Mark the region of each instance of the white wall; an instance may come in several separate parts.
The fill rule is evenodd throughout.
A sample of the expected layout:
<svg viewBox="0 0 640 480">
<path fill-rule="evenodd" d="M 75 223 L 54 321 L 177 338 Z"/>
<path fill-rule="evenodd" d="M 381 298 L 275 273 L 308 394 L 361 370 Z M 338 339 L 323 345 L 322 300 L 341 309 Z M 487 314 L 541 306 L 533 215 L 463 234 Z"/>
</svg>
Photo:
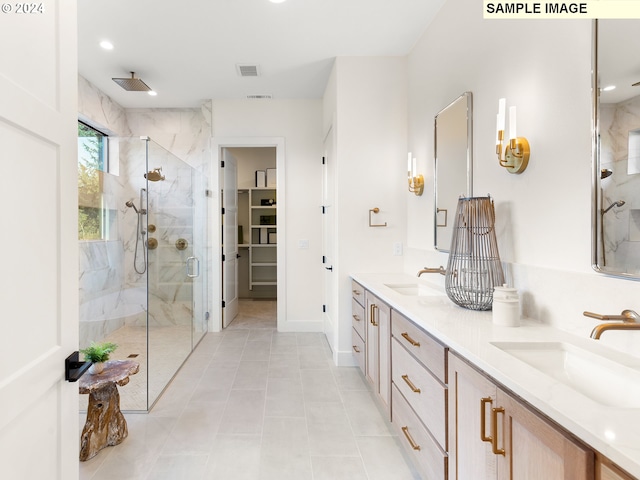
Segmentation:
<svg viewBox="0 0 640 480">
<path fill-rule="evenodd" d="M 320 100 L 275 100 L 213 100 L 213 130 L 214 138 L 254 139 L 258 137 L 283 137 L 285 148 L 285 181 L 284 192 L 278 184 L 278 198 L 286 197 L 285 245 L 286 293 L 283 300 L 279 294 L 279 302 L 285 301 L 285 319 L 279 319 L 279 325 L 288 330 L 320 331 L 322 318 L 321 209 L 322 104 Z M 309 240 L 309 249 L 298 248 L 299 240 Z"/>
<path fill-rule="evenodd" d="M 639 309 L 640 283 L 600 275 L 591 270 L 591 20 L 548 20 L 486 21 L 482 19 L 482 3 L 475 0 L 448 0 L 408 57 L 409 73 L 409 150 L 418 154 L 418 170 L 426 172 L 427 193 L 433 180 L 433 118 L 440 109 L 465 90 L 472 91 L 474 96 L 474 195 L 479 196 L 490 194 L 495 199 L 498 242 L 507 277 L 522 294 L 525 315 L 586 337 L 597 322 L 583 317 L 583 310 L 613 314 L 625 308 Z M 425 265 L 446 265 L 446 255 L 433 250 L 433 197 L 428 193 L 420 198 L 410 198 L 408 206 L 409 223 L 407 232 L 410 249 L 405 259 L 405 271 L 412 274 Z M 522 175 L 511 175 L 499 166 L 495 153 L 495 121 L 499 97 L 518 107 L 518 133 L 528 138 L 531 148 L 529 167 Z M 600 341 L 637 354 L 640 343 L 640 333 L 608 332 Z"/>
<path fill-rule="evenodd" d="M 403 266 L 402 256 L 393 256 L 393 243 L 404 243 L 406 232 L 406 184 L 407 92 L 406 57 L 340 57 L 336 61 L 327 89 L 324 116 L 325 132 L 334 122 L 336 147 L 336 195 L 337 267 L 339 324 L 334 359 L 341 363 L 351 356 L 351 303 L 349 275 L 355 272 L 377 272 L 400 271 Z M 369 228 L 369 210 L 377 207 L 381 211 L 372 217 L 373 223 L 387 223 L 386 227 Z"/>
</svg>

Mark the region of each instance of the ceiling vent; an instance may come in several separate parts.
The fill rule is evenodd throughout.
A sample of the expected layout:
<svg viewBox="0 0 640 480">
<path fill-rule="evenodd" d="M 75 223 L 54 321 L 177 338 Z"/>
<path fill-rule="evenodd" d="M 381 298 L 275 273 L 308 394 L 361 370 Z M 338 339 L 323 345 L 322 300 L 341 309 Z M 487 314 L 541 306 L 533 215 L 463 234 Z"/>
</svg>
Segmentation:
<svg viewBox="0 0 640 480">
<path fill-rule="evenodd" d="M 260 70 L 258 65 L 248 64 L 236 64 L 236 68 L 239 76 L 244 77 L 255 77 L 260 76 Z"/>
<path fill-rule="evenodd" d="M 273 98 L 271 94 L 258 94 L 256 95 L 247 95 L 246 98 L 249 99 L 271 99 Z"/>
</svg>

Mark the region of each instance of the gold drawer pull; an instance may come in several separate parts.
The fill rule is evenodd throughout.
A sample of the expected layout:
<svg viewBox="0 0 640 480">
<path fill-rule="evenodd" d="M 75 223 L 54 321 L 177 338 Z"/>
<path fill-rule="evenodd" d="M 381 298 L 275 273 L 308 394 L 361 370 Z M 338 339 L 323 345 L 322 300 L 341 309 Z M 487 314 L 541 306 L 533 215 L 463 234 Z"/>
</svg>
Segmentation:
<svg viewBox="0 0 640 480">
<path fill-rule="evenodd" d="M 358 290 L 352 290 L 352 293 L 357 296 L 361 295 L 361 292 Z"/>
<path fill-rule="evenodd" d="M 412 339 L 407 332 L 405 332 L 400 335 L 404 338 L 412 345 L 418 347 L 420 347 L 420 343 Z"/>
<path fill-rule="evenodd" d="M 480 436 L 482 441 L 487 442 L 492 442 L 492 437 L 486 435 L 486 414 L 485 407 L 487 403 L 492 405 L 492 399 L 489 397 L 483 397 L 480 402 L 481 403 L 480 412 L 481 417 L 480 420 Z"/>
<path fill-rule="evenodd" d="M 415 386 L 409 379 L 408 375 L 403 375 L 400 377 L 404 380 L 414 393 L 421 393 L 421 391 L 420 389 L 415 387 Z"/>
<path fill-rule="evenodd" d="M 411 436 L 408 431 L 408 428 L 409 427 L 405 426 L 401 428 L 407 440 L 410 444 L 413 449 L 415 450 L 419 450 L 422 448 L 418 445 L 417 445 Z"/>
<path fill-rule="evenodd" d="M 496 408 L 492 408 L 492 423 L 491 427 L 492 431 L 492 449 L 493 453 L 497 455 L 501 455 L 505 456 L 505 448 L 498 448 L 498 438 L 497 425 L 498 421 L 497 420 L 498 413 L 502 413 L 504 416 L 505 409 L 502 407 L 498 407 Z"/>
<path fill-rule="evenodd" d="M 354 314 L 352 315 L 355 320 L 359 322 L 360 320 L 361 322 L 361 320 L 358 315 Z"/>
<path fill-rule="evenodd" d="M 360 353 L 360 351 L 356 345 L 353 345 L 353 348 L 356 353 Z"/>
<path fill-rule="evenodd" d="M 370 307 L 370 323 L 374 326 L 378 326 L 378 325 L 375 320 L 375 312 L 377 308 L 378 308 L 376 304 L 371 304 Z"/>
</svg>

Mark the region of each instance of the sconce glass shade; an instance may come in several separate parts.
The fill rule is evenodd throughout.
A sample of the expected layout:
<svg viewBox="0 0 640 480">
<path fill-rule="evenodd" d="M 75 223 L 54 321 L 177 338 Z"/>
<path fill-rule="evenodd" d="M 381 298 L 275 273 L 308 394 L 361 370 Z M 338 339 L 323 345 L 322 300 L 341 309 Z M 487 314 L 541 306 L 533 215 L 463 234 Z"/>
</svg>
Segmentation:
<svg viewBox="0 0 640 480">
<path fill-rule="evenodd" d="M 494 286 L 504 285 L 504 275 L 499 255 L 495 230 L 495 213 L 493 200 L 489 197 L 461 197 L 458 202 L 455 218 L 449 257 L 445 277 L 445 285 L 446 293 L 453 302 L 462 307 L 473 310 L 490 310 L 492 306 Z"/>
</svg>

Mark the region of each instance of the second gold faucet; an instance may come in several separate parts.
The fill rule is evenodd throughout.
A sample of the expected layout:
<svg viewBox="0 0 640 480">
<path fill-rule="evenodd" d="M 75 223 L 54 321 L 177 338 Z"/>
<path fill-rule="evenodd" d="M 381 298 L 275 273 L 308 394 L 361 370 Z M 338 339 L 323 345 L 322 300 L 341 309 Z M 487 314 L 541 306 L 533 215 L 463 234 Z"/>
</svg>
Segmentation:
<svg viewBox="0 0 640 480">
<path fill-rule="evenodd" d="M 593 339 L 600 339 L 602 333 L 608 330 L 640 330 L 640 315 L 632 310 L 626 309 L 621 312 L 621 315 L 603 315 L 590 312 L 587 311 L 583 312 L 584 316 L 601 320 L 613 320 L 617 322 L 608 322 L 597 325 L 592 331 L 590 337 Z"/>
</svg>

